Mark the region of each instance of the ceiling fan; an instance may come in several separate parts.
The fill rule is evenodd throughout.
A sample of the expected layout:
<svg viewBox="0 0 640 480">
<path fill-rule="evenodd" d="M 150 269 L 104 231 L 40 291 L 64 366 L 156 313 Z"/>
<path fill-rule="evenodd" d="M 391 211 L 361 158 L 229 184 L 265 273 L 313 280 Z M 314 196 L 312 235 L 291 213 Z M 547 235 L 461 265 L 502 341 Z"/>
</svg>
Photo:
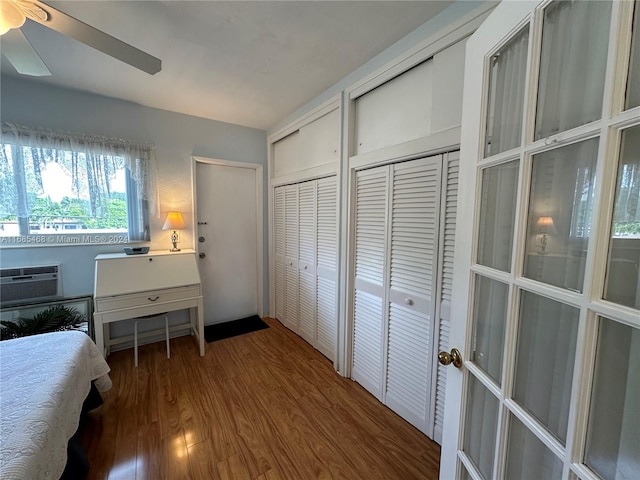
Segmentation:
<svg viewBox="0 0 640 480">
<path fill-rule="evenodd" d="M 38 0 L 0 0 L 0 18 L 1 52 L 14 67 L 18 73 L 33 76 L 49 76 L 51 73 L 20 29 L 27 18 L 74 39 L 143 71 L 153 75 L 161 70 L 161 60 L 62 12 Z"/>
</svg>

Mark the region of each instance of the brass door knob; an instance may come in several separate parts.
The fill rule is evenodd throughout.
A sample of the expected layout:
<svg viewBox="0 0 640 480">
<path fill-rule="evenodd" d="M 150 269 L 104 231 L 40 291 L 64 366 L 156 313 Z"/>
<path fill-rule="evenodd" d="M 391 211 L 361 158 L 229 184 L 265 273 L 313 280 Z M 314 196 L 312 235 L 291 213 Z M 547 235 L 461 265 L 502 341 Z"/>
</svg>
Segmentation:
<svg viewBox="0 0 640 480">
<path fill-rule="evenodd" d="M 438 354 L 438 359 L 440 364 L 445 365 L 453 364 L 456 368 L 460 368 L 462 365 L 462 356 L 457 348 L 453 348 L 450 353 L 443 351 Z"/>
</svg>

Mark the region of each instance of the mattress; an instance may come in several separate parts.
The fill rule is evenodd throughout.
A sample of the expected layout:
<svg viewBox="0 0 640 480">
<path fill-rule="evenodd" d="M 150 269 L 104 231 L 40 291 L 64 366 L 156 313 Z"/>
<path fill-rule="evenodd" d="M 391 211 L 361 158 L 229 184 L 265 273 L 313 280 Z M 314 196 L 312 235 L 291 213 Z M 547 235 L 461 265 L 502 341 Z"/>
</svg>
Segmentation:
<svg viewBox="0 0 640 480">
<path fill-rule="evenodd" d="M 64 470 L 67 458 L 67 443 L 78 428 L 82 406 L 93 381 L 100 392 L 111 389 L 111 380 L 108 375 L 109 367 L 93 342 L 85 333 L 78 331 L 64 331 L 31 336 L 0 342 L 0 476 L 3 480 L 16 479 L 58 479 Z"/>
</svg>

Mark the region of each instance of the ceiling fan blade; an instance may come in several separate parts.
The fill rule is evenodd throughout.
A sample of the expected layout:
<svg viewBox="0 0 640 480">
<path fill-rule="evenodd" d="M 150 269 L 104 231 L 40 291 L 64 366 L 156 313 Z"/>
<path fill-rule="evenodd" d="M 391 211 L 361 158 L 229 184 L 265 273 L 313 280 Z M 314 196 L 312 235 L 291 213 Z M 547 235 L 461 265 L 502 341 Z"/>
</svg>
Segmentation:
<svg viewBox="0 0 640 480">
<path fill-rule="evenodd" d="M 51 73 L 20 29 L 12 29 L 2 36 L 2 52 L 18 73 L 33 76 L 50 76 Z"/>
<path fill-rule="evenodd" d="M 45 10 L 48 15 L 44 18 L 34 15 L 28 17 L 45 26 L 77 40 L 91 47 L 152 75 L 161 70 L 161 60 L 93 27 L 62 12 L 38 0 L 34 0 L 33 4 Z"/>
</svg>

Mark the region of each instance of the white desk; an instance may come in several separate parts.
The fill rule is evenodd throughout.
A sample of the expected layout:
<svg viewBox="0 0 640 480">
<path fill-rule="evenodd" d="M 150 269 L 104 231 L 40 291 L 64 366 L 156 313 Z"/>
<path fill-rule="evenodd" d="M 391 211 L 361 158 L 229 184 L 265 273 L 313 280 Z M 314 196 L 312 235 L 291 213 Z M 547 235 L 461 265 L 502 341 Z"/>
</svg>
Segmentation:
<svg viewBox="0 0 640 480">
<path fill-rule="evenodd" d="M 180 252 L 152 251 L 145 255 L 106 254 L 98 255 L 95 259 L 94 324 L 96 344 L 103 356 L 108 355 L 111 342 L 109 334 L 109 323 L 144 316 L 185 309 L 190 309 L 190 330 L 197 337 L 201 356 L 205 354 L 202 288 L 196 258 L 196 253 L 192 250 L 184 250 Z"/>
</svg>

